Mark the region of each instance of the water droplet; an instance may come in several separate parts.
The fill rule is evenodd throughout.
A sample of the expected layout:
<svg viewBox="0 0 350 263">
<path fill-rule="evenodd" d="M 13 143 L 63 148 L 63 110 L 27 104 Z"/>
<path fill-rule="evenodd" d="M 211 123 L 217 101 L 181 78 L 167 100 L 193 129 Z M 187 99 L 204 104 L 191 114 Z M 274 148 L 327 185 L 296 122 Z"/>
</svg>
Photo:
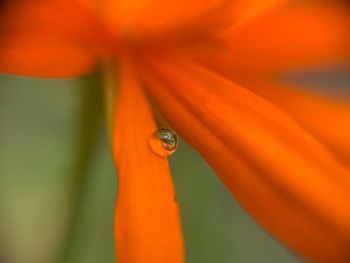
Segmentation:
<svg viewBox="0 0 350 263">
<path fill-rule="evenodd" d="M 178 138 L 176 133 L 172 129 L 166 128 L 159 128 L 152 134 L 149 140 L 150 146 L 153 151 L 154 152 L 158 155 L 162 157 L 167 157 L 174 153 L 176 151 L 178 144 Z"/>
</svg>

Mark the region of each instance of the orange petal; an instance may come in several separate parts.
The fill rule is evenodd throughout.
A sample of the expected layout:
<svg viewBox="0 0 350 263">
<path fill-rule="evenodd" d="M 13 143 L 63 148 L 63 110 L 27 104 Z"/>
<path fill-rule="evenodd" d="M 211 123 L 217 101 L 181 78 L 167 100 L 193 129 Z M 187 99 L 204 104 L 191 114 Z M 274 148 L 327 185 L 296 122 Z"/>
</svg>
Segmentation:
<svg viewBox="0 0 350 263">
<path fill-rule="evenodd" d="M 251 21 L 264 14 L 268 11 L 277 7 L 281 6 L 285 3 L 289 1 L 287 0 L 267 0 L 263 1 L 259 0 L 238 0 L 240 1 L 235 1 L 237 12 L 237 18 L 236 18 L 234 27 L 241 26 L 241 25 Z"/>
<path fill-rule="evenodd" d="M 207 16 L 211 12 L 217 11 L 223 6 L 227 6 L 226 0 L 194 0 L 190 1 L 182 0 L 173 1 L 153 0 L 132 0 L 128 1 L 120 0 L 105 0 L 105 14 L 107 18 L 114 27 L 119 29 L 125 38 L 129 40 L 129 42 L 140 38 L 148 37 L 170 31 L 174 33 L 179 26 L 186 31 L 190 28 L 197 27 L 197 20 Z M 220 18 L 218 14 L 216 18 Z M 196 24 L 195 27 L 192 23 Z"/>
<path fill-rule="evenodd" d="M 302 125 L 307 130 L 313 134 L 338 156 L 348 165 L 350 166 L 350 106 L 343 104 L 334 102 L 302 90 L 289 87 L 285 85 L 269 84 L 266 82 L 255 80 L 245 84 L 249 85 L 249 89 L 260 95 L 285 111 Z"/>
<path fill-rule="evenodd" d="M 5 73 L 34 76 L 51 77 L 68 77 L 86 73 L 90 71 L 95 67 L 96 59 L 106 55 L 110 38 L 109 34 L 103 24 L 95 14 L 87 6 L 82 4 L 77 1 L 59 0 L 11 0 L 4 3 L 0 8 L 0 72 Z"/>
<path fill-rule="evenodd" d="M 227 48 L 220 51 L 220 54 L 215 54 L 210 59 L 204 58 L 208 64 L 214 65 L 215 68 L 221 71 L 234 76 L 243 76 L 249 79 L 252 73 L 264 74 L 288 69 L 306 67 L 322 63 L 337 62 L 342 62 L 349 59 L 350 32 L 349 29 L 349 15 L 341 5 L 324 4 L 301 4 L 288 6 L 281 11 L 271 13 L 256 20 L 252 23 L 229 32 L 223 35 L 223 41 L 227 43 Z"/>
<path fill-rule="evenodd" d="M 350 234 L 350 172 L 335 160 L 325 147 L 302 129 L 290 118 L 277 108 L 253 93 L 205 69 L 191 63 L 180 63 L 173 65 L 162 62 L 152 62 L 140 70 L 148 84 L 148 91 L 174 127 L 190 144 L 194 146 L 215 170 L 228 188 L 241 204 L 254 218 L 260 224 L 274 236 L 301 256 L 317 262 L 348 262 L 350 258 L 349 246 Z"/>
<path fill-rule="evenodd" d="M 113 149 L 115 162 L 118 169 L 119 180 L 118 185 L 118 195 L 115 212 L 116 218 L 115 225 L 116 247 L 119 262 L 142 263 L 146 262 L 159 263 L 178 263 L 183 262 L 183 255 L 182 238 L 179 217 L 179 213 L 169 169 L 167 158 L 156 155 L 149 146 L 149 138 L 156 129 L 151 110 L 147 101 L 129 65 L 124 63 L 121 70 L 121 89 L 117 99 L 115 122 L 115 127 L 113 135 Z"/>
<path fill-rule="evenodd" d="M 109 19 L 111 23 L 117 27 L 129 38 L 158 34 L 161 32 L 170 32 L 177 34 L 177 28 L 186 32 L 190 30 L 196 35 L 200 31 L 206 30 L 208 34 L 212 33 L 213 24 L 222 26 L 227 23 L 235 23 L 233 24 L 243 23 L 280 4 L 287 0 L 270 0 L 266 1 L 250 0 L 229 1 L 225 0 L 173 0 L 169 1 L 157 0 L 131 0 L 127 1 L 121 0 L 105 0 L 104 2 L 106 15 Z"/>
</svg>

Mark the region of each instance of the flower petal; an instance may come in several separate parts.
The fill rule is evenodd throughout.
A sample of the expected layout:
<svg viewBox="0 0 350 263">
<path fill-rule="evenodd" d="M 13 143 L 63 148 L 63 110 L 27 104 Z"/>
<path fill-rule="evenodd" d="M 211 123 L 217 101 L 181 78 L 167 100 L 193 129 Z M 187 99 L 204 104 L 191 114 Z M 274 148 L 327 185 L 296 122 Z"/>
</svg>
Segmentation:
<svg viewBox="0 0 350 263">
<path fill-rule="evenodd" d="M 251 78 L 251 73 L 262 74 L 296 68 L 308 67 L 322 63 L 335 62 L 341 62 L 349 60 L 350 31 L 348 30 L 349 26 L 349 15 L 341 5 L 322 3 L 324 4 L 295 4 L 287 7 L 278 12 L 273 12 L 254 21 L 239 29 L 235 29 L 222 35 L 223 42 L 227 43 L 227 48 L 220 51 L 222 53 L 214 54 L 210 59 L 204 58 L 206 62 L 222 72 L 229 74 Z"/>
<path fill-rule="evenodd" d="M 227 0 L 194 0 L 190 1 L 182 0 L 173 1 L 153 0 L 131 0 L 127 1 L 121 0 L 105 0 L 104 2 L 106 15 L 110 22 L 118 28 L 129 38 L 136 36 L 158 33 L 172 29 L 172 30 L 180 25 L 192 26 L 189 22 L 201 17 L 209 12 L 214 11 L 221 6 L 226 4 Z"/>
<path fill-rule="evenodd" d="M 350 106 L 345 104 L 337 103 L 299 89 L 280 84 L 270 84 L 265 81 L 254 80 L 248 82 L 244 85 L 249 85 L 249 89 L 253 91 L 287 112 L 291 116 L 307 130 L 319 139 L 341 159 L 348 165 L 350 166 Z"/>
<path fill-rule="evenodd" d="M 113 135 L 113 149 L 115 162 L 118 169 L 119 180 L 118 185 L 118 196 L 116 206 L 116 219 L 115 224 L 116 248 L 119 262 L 141 263 L 145 262 L 160 263 L 168 262 L 173 263 L 179 263 L 183 261 L 182 239 L 178 207 L 175 196 L 167 158 L 159 156 L 152 151 L 149 144 L 150 137 L 156 129 L 151 110 L 138 82 L 133 74 L 130 65 L 123 63 L 121 71 L 121 89 L 117 99 L 115 122 L 115 127 Z"/>
<path fill-rule="evenodd" d="M 240 0 L 236 1 L 220 0 L 193 0 L 189 1 L 183 0 L 173 0 L 169 1 L 157 0 L 131 0 L 127 1 L 121 0 L 104 0 L 105 9 L 105 13 L 110 22 L 118 28 L 129 38 L 141 37 L 158 35 L 165 32 L 172 33 L 166 36 L 171 37 L 183 34 L 189 31 L 196 35 L 203 34 L 204 30 L 208 34 L 213 34 L 213 28 L 217 29 L 223 26 L 227 26 L 230 24 L 241 24 L 260 15 L 270 9 L 287 1 L 285 0 L 269 0 L 265 1 L 251 0 Z"/>
<path fill-rule="evenodd" d="M 253 93 L 199 66 L 189 63 L 177 63 L 173 65 L 158 61 L 148 63 L 140 70 L 148 84 L 148 91 L 174 127 L 189 143 L 195 147 L 214 169 L 231 192 L 245 209 L 267 230 L 294 251 L 306 258 L 319 262 L 348 262 L 350 258 L 349 246 L 350 234 L 350 212 L 349 208 L 350 198 L 350 171 L 337 162 L 329 152 L 316 140 L 302 129 L 290 118 L 277 108 Z"/>
<path fill-rule="evenodd" d="M 68 77 L 83 74 L 90 71 L 94 68 L 96 61 L 96 57 L 103 57 L 108 51 L 109 34 L 103 24 L 91 9 L 77 1 L 59 0 L 12 0 L 3 2 L 0 8 L 0 72 L 4 73 L 48 77 Z"/>
<path fill-rule="evenodd" d="M 235 28 L 239 25 L 240 26 L 245 23 L 253 21 L 256 18 L 277 7 L 281 6 L 285 3 L 289 1 L 287 0 L 267 0 L 263 1 L 259 0 L 237 0 L 239 1 L 234 1 L 236 2 L 237 16 L 236 21 L 234 26 Z"/>
</svg>

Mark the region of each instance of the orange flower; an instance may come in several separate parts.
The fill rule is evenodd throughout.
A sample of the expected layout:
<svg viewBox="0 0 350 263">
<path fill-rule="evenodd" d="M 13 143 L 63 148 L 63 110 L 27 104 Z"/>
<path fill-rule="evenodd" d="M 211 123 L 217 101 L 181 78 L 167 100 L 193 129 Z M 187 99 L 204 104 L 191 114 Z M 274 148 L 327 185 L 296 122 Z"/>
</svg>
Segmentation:
<svg viewBox="0 0 350 263">
<path fill-rule="evenodd" d="M 285 245 L 306 259 L 321 262 L 350 262 L 350 120 L 348 107 L 278 84 L 276 76 L 293 68 L 308 68 L 320 63 L 343 62 L 348 58 L 349 35 L 347 25 L 348 14 L 337 3 L 287 3 L 283 0 L 258 1 L 196 0 L 163 1 L 159 0 L 104 0 L 96 7 L 83 0 L 10 0 L 0 6 L 0 70 L 4 73 L 41 77 L 70 77 L 88 73 L 100 66 L 107 68 L 106 83 L 107 90 L 114 90 L 117 85 L 113 79 L 113 63 L 119 64 L 121 81 L 116 98 L 107 98 L 109 108 L 113 113 L 112 131 L 113 153 L 119 176 L 119 188 L 116 206 L 115 235 L 119 262 L 183 262 L 183 248 L 179 217 L 167 159 L 156 155 L 147 143 L 156 126 L 146 95 L 150 97 L 173 127 L 207 160 L 234 196 L 255 220 Z"/>
</svg>

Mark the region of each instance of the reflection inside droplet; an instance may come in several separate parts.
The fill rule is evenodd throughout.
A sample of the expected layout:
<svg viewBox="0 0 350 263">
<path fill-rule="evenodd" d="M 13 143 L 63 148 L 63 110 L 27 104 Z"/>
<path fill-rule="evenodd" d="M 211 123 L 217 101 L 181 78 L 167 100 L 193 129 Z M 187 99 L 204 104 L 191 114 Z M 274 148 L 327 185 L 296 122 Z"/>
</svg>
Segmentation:
<svg viewBox="0 0 350 263">
<path fill-rule="evenodd" d="M 172 130 L 168 128 L 159 128 L 152 134 L 149 141 L 151 149 L 157 154 L 160 156 L 165 157 L 169 156 L 175 152 L 178 145 L 178 138 L 176 133 Z"/>
</svg>

